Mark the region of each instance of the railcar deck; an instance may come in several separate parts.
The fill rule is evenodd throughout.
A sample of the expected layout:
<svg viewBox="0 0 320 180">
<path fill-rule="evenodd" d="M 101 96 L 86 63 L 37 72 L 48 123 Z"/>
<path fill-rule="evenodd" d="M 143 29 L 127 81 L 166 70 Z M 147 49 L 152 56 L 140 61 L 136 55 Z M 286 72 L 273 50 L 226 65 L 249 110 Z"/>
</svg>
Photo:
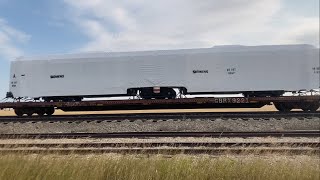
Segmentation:
<svg viewBox="0 0 320 180">
<path fill-rule="evenodd" d="M 0 109 L 11 108 L 15 109 L 24 108 L 53 108 L 60 109 L 64 111 L 74 111 L 97 110 L 119 110 L 154 109 L 185 109 L 208 108 L 259 108 L 265 105 L 273 103 L 292 103 L 290 104 L 299 103 L 316 103 L 320 104 L 320 95 L 314 95 L 312 96 L 293 96 L 271 97 L 231 97 L 215 98 L 211 97 L 201 98 L 191 98 L 169 99 L 147 99 L 125 100 L 102 100 L 90 101 L 68 102 L 8 102 L 0 103 Z"/>
</svg>

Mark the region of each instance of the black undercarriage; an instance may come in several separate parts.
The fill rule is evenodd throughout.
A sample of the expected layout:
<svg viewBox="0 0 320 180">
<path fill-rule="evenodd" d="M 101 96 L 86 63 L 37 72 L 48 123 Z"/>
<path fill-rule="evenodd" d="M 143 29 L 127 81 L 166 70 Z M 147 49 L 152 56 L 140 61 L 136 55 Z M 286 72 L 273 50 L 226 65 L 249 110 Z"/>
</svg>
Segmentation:
<svg viewBox="0 0 320 180">
<path fill-rule="evenodd" d="M 203 95 L 226 94 L 240 94 L 242 93 L 244 97 L 278 97 L 284 94 L 285 92 L 284 90 L 270 91 L 243 91 L 221 92 L 188 92 L 185 87 L 142 87 L 138 88 L 131 88 L 127 89 L 127 94 L 118 94 L 96 95 L 92 95 L 70 96 L 60 96 L 44 97 L 40 97 L 46 102 L 70 102 L 81 101 L 85 98 L 95 98 L 114 97 L 133 96 L 139 99 L 173 99 L 181 97 L 185 95 Z"/>
</svg>

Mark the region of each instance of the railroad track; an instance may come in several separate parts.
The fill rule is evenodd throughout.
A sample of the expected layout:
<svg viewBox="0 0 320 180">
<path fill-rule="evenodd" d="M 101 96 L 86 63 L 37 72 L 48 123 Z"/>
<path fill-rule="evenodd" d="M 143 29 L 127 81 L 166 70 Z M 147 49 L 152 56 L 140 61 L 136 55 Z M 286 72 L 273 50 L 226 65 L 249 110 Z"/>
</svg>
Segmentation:
<svg viewBox="0 0 320 180">
<path fill-rule="evenodd" d="M 250 137 L 305 137 L 320 138 L 320 130 L 312 131 L 295 131 L 261 132 L 134 132 L 94 134 L 94 133 L 65 133 L 51 134 L 1 134 L 0 139 L 54 139 L 91 138 L 150 138 L 154 140 L 147 142 L 79 142 L 49 141 L 52 143 L 32 142 L 34 140 L 22 141 L 15 143 L 4 143 L 0 141 L 0 154 L 7 153 L 22 153 L 24 154 L 33 153 L 75 154 L 104 153 L 141 154 L 165 154 L 169 155 L 182 154 L 208 154 L 212 155 L 231 154 L 269 154 L 274 153 L 320 155 L 320 142 L 313 139 L 291 142 L 260 142 L 256 141 L 246 142 L 242 142 L 238 140 L 232 142 L 232 138 L 227 142 L 185 142 L 181 141 L 177 142 L 161 142 L 152 138 L 159 137 L 230 137 L 228 138 L 237 137 L 245 138 Z"/>
<path fill-rule="evenodd" d="M 15 143 L 11 144 L 5 143 L 0 143 L 0 148 L 59 148 L 150 148 L 169 147 L 182 148 L 180 147 L 196 148 L 194 147 L 219 148 L 224 148 L 229 147 L 227 148 L 236 147 L 248 148 L 259 147 L 301 147 L 320 148 L 320 142 L 306 142 L 302 141 L 300 142 L 124 142 L 126 143 L 118 142 L 113 142 L 101 143 L 97 142 L 83 143 Z"/>
<path fill-rule="evenodd" d="M 159 121 L 174 120 L 197 119 L 209 119 L 214 120 L 219 118 L 222 119 L 231 119 L 238 120 L 236 119 L 249 120 L 249 119 L 260 120 L 280 119 L 285 118 L 285 119 L 296 118 L 303 119 L 316 118 L 320 118 L 320 111 L 315 112 L 292 112 L 288 113 L 274 112 L 222 112 L 214 112 L 192 113 L 194 112 L 186 113 L 150 113 L 128 114 L 121 114 L 103 115 L 99 114 L 93 115 L 68 115 L 44 116 L 32 116 L 30 117 L 26 116 L 22 117 L 8 116 L 0 116 L 0 122 L 4 123 L 11 122 L 47 122 L 61 121 L 65 122 L 84 121 L 120 121 L 127 120 L 132 121 L 141 120 L 143 121 L 148 120 Z"/>
<path fill-rule="evenodd" d="M 166 155 L 189 154 L 200 154 L 215 155 L 238 154 L 242 155 L 251 154 L 257 155 L 272 154 L 301 155 L 319 155 L 320 153 L 319 149 L 313 149 L 307 148 L 309 149 L 297 148 L 258 148 L 260 149 L 254 148 L 229 148 L 211 149 L 205 148 L 201 149 L 179 148 L 165 148 L 161 149 L 157 148 L 152 149 L 138 148 L 126 148 L 128 149 L 120 148 L 116 148 L 112 149 L 53 149 L 34 149 L 30 150 L 20 149 L 4 149 L 0 150 L 0 154 L 10 153 L 10 154 L 14 153 L 25 154 L 50 154 L 48 153 L 57 154 L 94 154 L 109 153 L 132 154 L 162 154 Z"/>
<path fill-rule="evenodd" d="M 153 143 L 145 143 L 140 143 L 58 143 L 22 144 L 0 144 L 0 153 L 57 153 L 61 154 L 79 153 L 83 154 L 94 153 L 109 153 L 154 154 L 166 154 L 171 155 L 184 153 L 185 154 L 211 154 L 215 155 L 224 154 L 266 154 L 274 153 L 297 154 L 320 154 L 320 142 L 302 142 L 288 143 L 290 142 L 282 143 L 261 143 L 227 142 L 213 143 L 201 142 L 193 143 L 187 142 L 161 143 L 157 142 Z"/>
<path fill-rule="evenodd" d="M 212 132 L 126 132 L 104 133 L 54 133 L 32 134 L 0 134 L 0 139 L 65 139 L 86 138 L 144 138 L 167 137 L 213 137 L 217 138 L 222 137 L 229 137 L 227 138 L 238 137 L 244 138 L 253 137 L 320 137 L 320 130 L 307 130 L 305 131 L 267 131 L 251 132 L 253 131 L 247 132 Z"/>
</svg>

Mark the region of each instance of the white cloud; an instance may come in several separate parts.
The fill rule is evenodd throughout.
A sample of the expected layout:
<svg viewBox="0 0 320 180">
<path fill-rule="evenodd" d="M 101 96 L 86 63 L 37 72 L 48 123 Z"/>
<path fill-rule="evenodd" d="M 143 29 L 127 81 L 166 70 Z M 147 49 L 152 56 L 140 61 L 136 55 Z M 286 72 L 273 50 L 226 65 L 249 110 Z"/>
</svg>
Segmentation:
<svg viewBox="0 0 320 180">
<path fill-rule="evenodd" d="M 228 44 L 243 44 L 248 45 L 263 44 L 286 43 L 308 43 L 317 44 L 316 36 L 319 29 L 319 18 L 289 22 L 284 25 L 272 25 L 273 21 L 276 21 L 278 13 L 283 5 L 281 0 L 230 0 L 226 1 L 216 0 L 203 0 L 199 1 L 189 0 L 163 0 L 159 1 L 139 0 L 121 0 L 117 1 L 107 0 L 64 0 L 66 4 L 70 7 L 71 19 L 89 38 L 89 42 L 81 49 L 86 51 L 91 50 L 118 51 L 135 50 L 158 49 L 186 48 L 199 47 L 211 47 L 215 45 Z M 303 23 L 302 27 L 299 23 Z"/>
<path fill-rule="evenodd" d="M 16 43 L 23 43 L 27 42 L 30 38 L 30 36 L 10 26 L 5 20 L 0 18 L 0 58 L 1 56 L 4 57 L 6 59 L 11 60 L 16 57 L 21 55 L 22 53 L 20 49 L 16 47 Z"/>
<path fill-rule="evenodd" d="M 320 37 L 319 30 L 319 18 L 315 18 L 295 17 L 297 18 L 293 18 L 293 20 L 289 20 L 288 25 L 286 28 L 282 28 L 280 32 L 275 32 L 275 34 L 278 34 L 275 39 L 276 42 L 282 42 L 290 44 L 295 43 L 312 44 L 318 47 L 320 46 L 319 41 L 320 43 L 319 35 Z"/>
</svg>

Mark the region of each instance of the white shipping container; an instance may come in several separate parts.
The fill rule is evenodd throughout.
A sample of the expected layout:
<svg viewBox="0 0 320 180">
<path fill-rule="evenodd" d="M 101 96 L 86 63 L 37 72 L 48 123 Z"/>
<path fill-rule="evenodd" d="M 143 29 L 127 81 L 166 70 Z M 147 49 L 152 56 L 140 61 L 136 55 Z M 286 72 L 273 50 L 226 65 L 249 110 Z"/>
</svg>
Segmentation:
<svg viewBox="0 0 320 180">
<path fill-rule="evenodd" d="M 319 49 L 309 45 L 276 45 L 272 46 L 220 46 L 211 48 L 176 50 L 133 52 L 105 53 L 93 53 L 24 58 L 19 58 L 11 63 L 11 71 L 10 90 L 15 97 L 30 97 L 75 96 L 110 95 L 126 94 L 128 88 L 149 87 L 185 87 L 189 93 L 218 92 L 268 91 L 292 91 L 318 89 L 320 85 Z"/>
</svg>

